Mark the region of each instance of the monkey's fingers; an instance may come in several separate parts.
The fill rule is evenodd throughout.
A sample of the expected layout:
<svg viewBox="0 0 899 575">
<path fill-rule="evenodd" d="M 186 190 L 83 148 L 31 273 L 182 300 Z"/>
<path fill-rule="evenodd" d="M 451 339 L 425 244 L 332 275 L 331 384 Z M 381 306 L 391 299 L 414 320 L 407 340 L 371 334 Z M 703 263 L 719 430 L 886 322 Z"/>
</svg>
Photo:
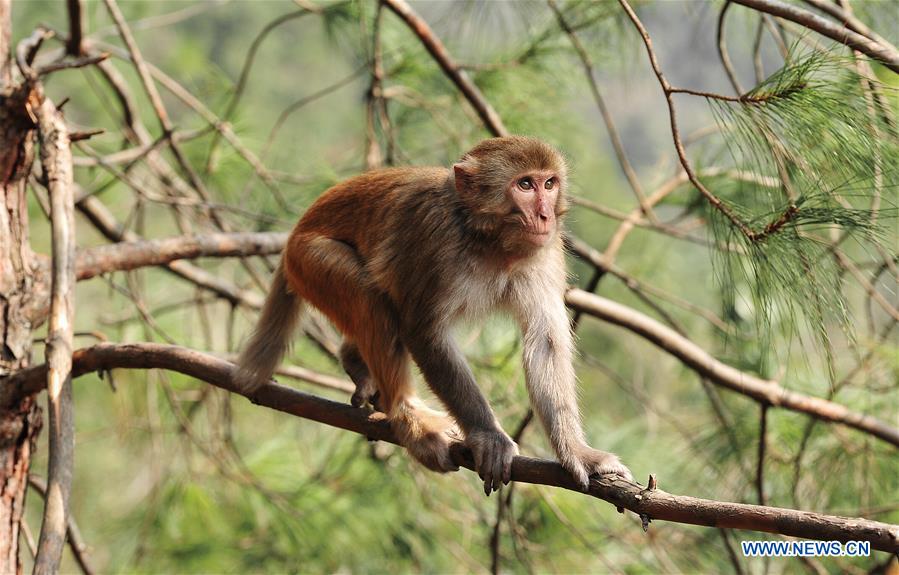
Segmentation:
<svg viewBox="0 0 899 575">
<path fill-rule="evenodd" d="M 507 484 L 511 481 L 512 465 L 515 456 L 519 451 L 517 445 L 503 434 L 497 438 L 496 451 L 494 461 L 494 467 L 492 481 L 492 487 L 494 491 L 498 491 L 503 484 Z"/>
</svg>

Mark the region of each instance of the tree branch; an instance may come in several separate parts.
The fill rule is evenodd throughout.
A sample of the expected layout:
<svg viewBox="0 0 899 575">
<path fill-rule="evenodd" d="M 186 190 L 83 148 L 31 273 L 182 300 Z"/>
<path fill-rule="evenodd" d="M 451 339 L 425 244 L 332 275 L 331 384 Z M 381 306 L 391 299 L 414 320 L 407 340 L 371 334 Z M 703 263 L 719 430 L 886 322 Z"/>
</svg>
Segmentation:
<svg viewBox="0 0 899 575">
<path fill-rule="evenodd" d="M 653 48 L 651 37 L 643 24 L 626 0 L 617 0 L 641 36 L 646 49 L 650 64 L 663 92 L 669 112 L 669 121 L 674 145 L 680 162 L 690 181 L 706 200 L 749 239 L 752 240 L 755 234 L 746 222 L 742 219 L 725 203 L 713 193 L 699 180 L 698 176 L 687 157 L 686 150 L 681 138 L 673 98 L 674 89 L 663 73 Z"/>
<path fill-rule="evenodd" d="M 850 540 L 869 541 L 873 548 L 890 552 L 899 552 L 899 526 L 863 519 L 839 517 L 780 508 L 722 502 L 670 494 L 658 489 L 645 489 L 639 485 L 619 478 L 593 477 L 587 494 L 632 511 L 642 517 L 645 523 L 652 519 L 707 526 L 769 532 L 811 539 L 846 541 Z M 236 394 L 240 393 L 232 378 L 233 364 L 213 356 L 183 347 L 149 343 L 115 344 L 104 343 L 76 351 L 72 358 L 74 375 L 117 368 L 171 370 L 196 378 Z M 269 382 L 250 398 L 256 404 L 364 435 L 371 439 L 399 444 L 383 415 L 332 401 Z M 513 461 L 512 476 L 513 481 L 548 485 L 578 491 L 576 484 L 558 462 L 519 456 Z M 9 377 L 0 392 L 13 387 L 20 392 L 35 393 L 44 387 L 47 367 L 43 365 L 23 370 Z M 454 462 L 469 469 L 474 469 L 472 454 L 462 443 L 455 443 L 451 449 Z"/>
<path fill-rule="evenodd" d="M 66 535 L 68 543 L 72 553 L 82 572 L 86 575 L 92 575 L 96 572 L 92 566 L 88 554 L 88 547 L 83 538 L 79 528 L 73 517 L 70 514 L 67 521 L 67 531 Z M 46 499 L 47 495 L 47 484 L 43 479 L 30 473 L 28 477 L 28 483 L 33 489 L 39 493 L 42 498 Z"/>
<path fill-rule="evenodd" d="M 80 250 L 77 261 L 77 280 L 89 279 L 98 275 L 115 271 L 121 271 L 156 265 L 165 265 L 178 260 L 191 259 L 208 256 L 221 257 L 275 255 L 280 253 L 288 237 L 288 233 L 268 232 L 243 232 L 239 233 L 215 233 L 193 236 L 178 236 L 166 238 L 118 243 Z"/>
<path fill-rule="evenodd" d="M 899 52 L 892 46 L 883 44 L 853 31 L 841 24 L 834 23 L 808 10 L 776 0 L 733 0 L 735 3 L 791 21 L 856 50 L 880 62 L 893 71 L 899 73 Z"/>
<path fill-rule="evenodd" d="M 38 110 L 38 130 L 41 146 L 41 160 L 48 183 L 51 208 L 52 261 L 51 280 L 50 316 L 46 350 L 47 365 L 49 457 L 47 494 L 34 569 L 35 574 L 58 573 L 65 541 L 74 459 L 74 424 L 72 390 L 72 364 L 75 274 L 75 239 L 72 158 L 67 128 L 61 115 L 49 99 L 45 99 Z"/>
<path fill-rule="evenodd" d="M 510 133 L 504 126 L 500 117 L 483 95 L 478 88 L 452 58 L 443 44 L 426 22 L 403 0 L 383 0 L 384 4 L 405 22 L 422 43 L 448 77 L 458 88 L 466 99 L 473 107 L 489 132 L 496 136 L 506 136 Z"/>
<path fill-rule="evenodd" d="M 850 411 L 846 407 L 824 399 L 804 395 L 785 389 L 776 382 L 762 379 L 741 371 L 717 360 L 696 344 L 663 324 L 628 307 L 602 297 L 577 289 L 570 289 L 566 295 L 566 304 L 574 309 L 628 329 L 663 349 L 714 383 L 752 398 L 763 404 L 799 412 L 825 421 L 839 423 L 870 434 L 899 448 L 899 430 L 876 418 Z"/>
<path fill-rule="evenodd" d="M 85 18 L 84 13 L 84 7 L 81 0 L 66 0 L 69 19 L 69 37 L 66 46 L 66 54 L 73 56 L 81 56 L 84 50 L 82 45 L 84 25 Z"/>
</svg>

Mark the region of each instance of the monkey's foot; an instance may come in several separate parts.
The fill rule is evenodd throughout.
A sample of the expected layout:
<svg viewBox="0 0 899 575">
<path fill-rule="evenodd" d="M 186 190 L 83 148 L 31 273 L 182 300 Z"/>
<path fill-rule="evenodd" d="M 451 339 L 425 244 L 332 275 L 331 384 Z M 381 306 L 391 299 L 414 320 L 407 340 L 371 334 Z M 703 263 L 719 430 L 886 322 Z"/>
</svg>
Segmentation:
<svg viewBox="0 0 899 575">
<path fill-rule="evenodd" d="M 479 476 L 484 482 L 485 494 L 489 496 L 492 491 L 498 491 L 502 484 L 508 484 L 511 479 L 511 468 L 514 457 L 519 453 L 518 446 L 505 432 L 500 429 L 476 431 L 467 436 L 466 443 L 472 451 L 475 461 L 475 466 Z"/>
<path fill-rule="evenodd" d="M 361 407 L 368 403 L 377 410 L 380 411 L 380 407 L 378 405 L 378 393 L 370 378 L 360 384 L 360 382 L 356 382 L 356 389 L 351 397 L 351 404 L 355 407 Z"/>
<path fill-rule="evenodd" d="M 454 463 L 450 455 L 450 446 L 454 441 L 446 432 L 426 432 L 406 444 L 407 451 L 419 462 L 430 470 L 444 473 L 458 470 L 459 466 Z"/>
<path fill-rule="evenodd" d="M 628 480 L 632 480 L 632 475 L 629 469 L 614 454 L 590 448 L 589 446 L 584 445 L 576 447 L 570 457 L 565 458 L 560 462 L 572 475 L 583 491 L 587 491 L 589 487 L 589 476 L 596 474 L 602 475 L 611 474 L 616 474 Z"/>
<path fill-rule="evenodd" d="M 450 456 L 450 446 L 455 442 L 460 441 L 462 436 L 454 421 L 447 415 L 429 408 L 416 398 L 405 402 L 391 421 L 392 426 L 409 453 L 418 461 L 429 469 L 439 472 L 455 471 L 459 469 Z"/>
<path fill-rule="evenodd" d="M 338 354 L 344 369 L 354 383 L 356 388 L 351 398 L 351 404 L 355 407 L 361 407 L 367 403 L 376 407 L 377 395 L 377 389 L 368 367 L 362 358 L 356 345 L 351 341 L 345 341 L 341 347 Z"/>
</svg>

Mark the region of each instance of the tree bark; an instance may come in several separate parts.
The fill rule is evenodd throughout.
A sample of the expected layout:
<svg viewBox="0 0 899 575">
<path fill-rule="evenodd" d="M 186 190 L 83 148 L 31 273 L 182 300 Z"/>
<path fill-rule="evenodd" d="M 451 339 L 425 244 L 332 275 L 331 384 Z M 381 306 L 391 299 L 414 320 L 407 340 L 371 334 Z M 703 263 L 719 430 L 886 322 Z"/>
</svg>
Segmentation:
<svg viewBox="0 0 899 575">
<path fill-rule="evenodd" d="M 30 171 L 34 155 L 34 123 L 28 110 L 38 104 L 36 94 L 28 83 L 10 87 L 9 78 L 0 73 L 0 200 L 3 204 L 0 210 L 0 378 L 28 366 L 30 361 L 32 330 L 29 314 L 35 287 L 33 259 L 28 240 L 28 217 L 25 193 L 27 176 Z M 24 508 L 28 470 L 41 424 L 41 416 L 34 394 L 27 394 L 12 405 L 0 410 L 0 573 L 17 573 L 21 571 L 18 544 L 19 524 Z M 10 6 L 5 0 L 0 1 L 0 32 L 0 37 L 9 38 Z M 8 62 L 8 53 L 0 54 L 0 69 Z M 0 42 L 0 46 L 8 50 L 7 42 Z"/>
</svg>

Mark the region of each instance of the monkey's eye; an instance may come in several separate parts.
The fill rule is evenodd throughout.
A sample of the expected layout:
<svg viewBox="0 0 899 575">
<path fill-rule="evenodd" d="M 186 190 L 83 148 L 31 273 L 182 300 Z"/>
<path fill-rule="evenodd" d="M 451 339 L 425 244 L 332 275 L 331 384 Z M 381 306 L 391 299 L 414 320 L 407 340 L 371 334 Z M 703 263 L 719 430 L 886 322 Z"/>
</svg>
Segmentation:
<svg viewBox="0 0 899 575">
<path fill-rule="evenodd" d="M 547 179 L 544 185 L 545 189 L 549 190 L 554 188 L 556 183 L 555 178 L 551 178 Z"/>
<path fill-rule="evenodd" d="M 534 189 L 533 182 L 530 177 L 526 177 L 518 180 L 518 185 L 521 189 L 528 190 Z"/>
</svg>

